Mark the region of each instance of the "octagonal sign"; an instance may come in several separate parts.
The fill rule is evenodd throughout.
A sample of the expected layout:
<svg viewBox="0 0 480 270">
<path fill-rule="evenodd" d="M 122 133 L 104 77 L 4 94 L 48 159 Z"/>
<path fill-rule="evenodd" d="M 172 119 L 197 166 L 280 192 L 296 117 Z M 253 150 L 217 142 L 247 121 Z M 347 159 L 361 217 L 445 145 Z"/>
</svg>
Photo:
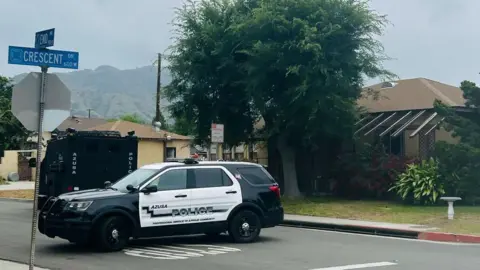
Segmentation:
<svg viewBox="0 0 480 270">
<path fill-rule="evenodd" d="M 12 106 L 11 111 L 23 125 L 27 129 L 31 131 L 38 131 L 39 108 L 41 79 L 41 73 L 37 72 L 31 72 L 22 80 L 14 86 L 12 96 Z M 70 116 L 71 106 L 71 93 L 67 86 L 63 83 L 57 75 L 53 74 L 47 74 L 45 93 L 45 99 L 43 127 L 43 131 L 52 131 L 60 125 L 64 120 Z"/>
</svg>

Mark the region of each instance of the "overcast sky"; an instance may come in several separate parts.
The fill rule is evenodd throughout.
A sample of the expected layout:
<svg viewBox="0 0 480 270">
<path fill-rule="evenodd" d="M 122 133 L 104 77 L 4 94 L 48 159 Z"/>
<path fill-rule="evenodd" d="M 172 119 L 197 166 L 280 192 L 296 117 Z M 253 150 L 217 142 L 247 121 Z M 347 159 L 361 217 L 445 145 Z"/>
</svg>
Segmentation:
<svg viewBox="0 0 480 270">
<path fill-rule="evenodd" d="M 80 69 L 93 69 L 101 65 L 111 65 L 121 69 L 135 68 L 151 64 L 155 58 L 157 52 L 163 52 L 171 42 L 170 23 L 174 15 L 174 7 L 181 5 L 182 0 L 92 0 L 72 1 L 50 0 L 2 0 L 0 12 L 0 57 L 0 75 L 12 76 L 22 72 L 39 70 L 35 68 L 7 64 L 8 46 L 12 45 L 30 47 L 34 46 L 34 33 L 41 29 L 56 28 L 55 49 L 78 51 L 80 55 Z M 480 33 L 479 20 L 480 0 L 373 0 L 371 6 L 380 13 L 387 14 L 391 24 L 381 39 L 389 56 L 395 58 L 384 65 L 403 78 L 424 77 L 455 85 L 466 79 L 475 81 L 479 80 L 480 62 Z M 66 70 L 53 69 L 57 72 Z"/>
</svg>

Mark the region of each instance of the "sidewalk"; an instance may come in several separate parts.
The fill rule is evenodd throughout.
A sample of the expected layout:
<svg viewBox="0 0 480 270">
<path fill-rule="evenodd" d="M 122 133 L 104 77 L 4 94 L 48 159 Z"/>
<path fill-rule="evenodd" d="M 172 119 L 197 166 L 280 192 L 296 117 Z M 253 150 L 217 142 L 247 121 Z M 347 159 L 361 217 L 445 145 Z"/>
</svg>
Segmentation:
<svg viewBox="0 0 480 270">
<path fill-rule="evenodd" d="M 293 215 L 285 214 L 283 225 L 336 231 L 356 233 L 376 235 L 396 237 L 434 241 L 449 242 L 474 243 L 480 243 L 480 236 L 455 234 L 448 233 L 436 232 L 437 228 L 429 227 L 423 225 L 407 224 L 401 224 L 378 222 L 374 222 L 355 220 L 341 219 L 321 217 Z"/>
<path fill-rule="evenodd" d="M 0 260 L 0 269 L 3 270 L 28 270 L 29 268 L 30 267 L 26 264 L 22 264 L 8 261 Z M 36 267 L 33 269 L 38 270 L 48 270 L 48 269 Z"/>
<path fill-rule="evenodd" d="M 16 182 L 8 182 L 9 184 L 4 185 L 0 185 L 0 191 L 3 190 L 33 190 L 35 182 L 33 181 L 20 181 Z"/>
</svg>

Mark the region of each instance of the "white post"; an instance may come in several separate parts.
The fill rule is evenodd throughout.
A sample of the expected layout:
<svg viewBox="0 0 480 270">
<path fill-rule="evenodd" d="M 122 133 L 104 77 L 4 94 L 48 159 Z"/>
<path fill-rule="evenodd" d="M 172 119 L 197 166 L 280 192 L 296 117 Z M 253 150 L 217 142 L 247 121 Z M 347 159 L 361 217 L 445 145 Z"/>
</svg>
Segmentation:
<svg viewBox="0 0 480 270">
<path fill-rule="evenodd" d="M 454 208 L 453 206 L 454 202 L 452 201 L 448 201 L 448 218 L 449 220 L 453 220 L 454 216 Z"/>
</svg>

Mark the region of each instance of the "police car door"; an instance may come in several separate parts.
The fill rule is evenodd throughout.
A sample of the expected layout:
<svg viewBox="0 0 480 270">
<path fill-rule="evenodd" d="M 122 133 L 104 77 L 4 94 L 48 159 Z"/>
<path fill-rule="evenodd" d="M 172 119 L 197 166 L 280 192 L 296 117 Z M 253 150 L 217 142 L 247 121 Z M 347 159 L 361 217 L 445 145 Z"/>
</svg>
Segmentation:
<svg viewBox="0 0 480 270">
<path fill-rule="evenodd" d="M 179 215 L 174 216 L 176 212 L 178 214 L 178 209 L 188 209 L 190 206 L 191 193 L 189 189 L 187 189 L 187 170 L 184 168 L 170 168 L 161 173 L 161 174 L 142 187 L 142 188 L 153 185 L 157 185 L 158 191 L 154 193 L 147 194 L 140 192 L 139 198 L 140 216 L 140 224 L 142 228 L 148 227 L 172 225 L 174 223 L 178 223 L 182 221 Z"/>
<path fill-rule="evenodd" d="M 191 220 L 192 223 L 201 222 L 208 222 L 225 221 L 234 207 L 243 202 L 240 185 L 231 173 L 221 166 L 199 166 L 197 167 L 188 167 L 192 170 L 194 187 L 191 190 L 191 215 L 197 217 Z"/>
</svg>

